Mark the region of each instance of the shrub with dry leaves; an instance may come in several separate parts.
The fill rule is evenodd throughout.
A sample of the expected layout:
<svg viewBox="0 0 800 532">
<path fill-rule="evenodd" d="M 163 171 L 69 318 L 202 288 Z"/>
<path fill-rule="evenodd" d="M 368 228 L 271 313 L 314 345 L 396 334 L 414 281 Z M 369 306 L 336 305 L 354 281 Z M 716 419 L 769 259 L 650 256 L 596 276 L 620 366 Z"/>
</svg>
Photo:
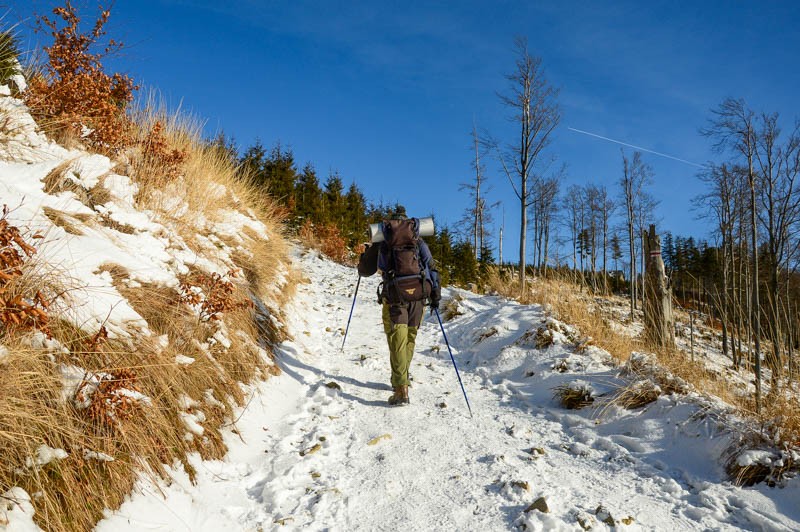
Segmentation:
<svg viewBox="0 0 800 532">
<path fill-rule="evenodd" d="M 187 151 L 171 147 L 169 142 L 165 134 L 164 127 L 161 121 L 156 121 L 151 129 L 142 143 L 142 153 L 143 157 L 142 166 L 151 169 L 156 168 L 161 169 L 166 179 L 170 181 L 180 176 L 182 171 L 183 166 L 188 156 Z"/>
<path fill-rule="evenodd" d="M 307 219 L 298 231 L 298 236 L 303 243 L 312 248 L 320 251 L 327 256 L 338 263 L 347 264 L 352 260 L 353 253 L 349 249 L 345 240 L 341 235 L 340 231 L 334 224 L 322 224 L 316 225 Z"/>
<path fill-rule="evenodd" d="M 219 320 L 222 313 L 252 307 L 252 300 L 237 300 L 234 295 L 234 286 L 232 282 L 215 272 L 210 275 L 196 272 L 181 279 L 180 286 L 182 302 L 199 307 L 201 321 Z M 226 277 L 236 277 L 235 271 L 229 271 Z"/>
<path fill-rule="evenodd" d="M 25 286 L 21 281 L 24 274 L 23 266 L 36 253 L 35 249 L 25 241 L 19 229 L 8 222 L 7 217 L 9 212 L 8 207 L 4 204 L 0 224 L 0 331 L 11 328 L 22 329 L 36 329 L 47 332 L 48 315 L 47 317 L 48 302 L 41 291 L 37 290 L 32 293 L 26 293 Z"/>
<path fill-rule="evenodd" d="M 67 0 L 64 6 L 53 9 L 53 18 L 40 14 L 38 22 L 40 31 L 49 31 L 53 38 L 53 44 L 45 49 L 48 59 L 40 74 L 33 76 L 25 93 L 25 100 L 37 122 L 52 133 L 81 138 L 91 147 L 105 153 L 115 153 L 129 142 L 131 124 L 125 113 L 126 105 L 132 101 L 134 91 L 138 89 L 131 78 L 121 73 L 107 74 L 101 61 L 107 56 L 120 50 L 124 45 L 111 38 L 104 46 L 100 41 L 106 34 L 104 28 L 110 16 L 110 10 L 101 8 L 100 13 L 91 30 L 84 33 L 79 28 L 81 19 L 72 3 Z"/>
</svg>

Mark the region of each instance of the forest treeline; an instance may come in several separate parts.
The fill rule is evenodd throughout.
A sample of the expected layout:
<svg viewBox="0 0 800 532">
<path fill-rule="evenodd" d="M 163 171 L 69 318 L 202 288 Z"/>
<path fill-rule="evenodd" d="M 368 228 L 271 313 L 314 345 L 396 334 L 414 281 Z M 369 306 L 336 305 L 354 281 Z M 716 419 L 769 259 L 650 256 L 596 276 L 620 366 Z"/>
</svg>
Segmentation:
<svg viewBox="0 0 800 532">
<path fill-rule="evenodd" d="M 322 182 L 312 163 L 306 163 L 300 168 L 291 149 L 277 143 L 268 149 L 258 141 L 239 152 L 232 141 L 220 135 L 212 143 L 237 161 L 242 176 L 252 182 L 279 205 L 288 228 L 306 241 L 314 241 L 328 256 L 345 263 L 352 263 L 358 256 L 363 244 L 368 241 L 367 225 L 389 218 L 400 205 L 369 201 L 354 181 L 346 186 L 341 175 L 333 172 Z M 425 238 L 436 260 L 444 283 L 465 286 L 471 283 L 478 283 L 485 266 L 493 261 L 489 250 L 477 257 L 471 244 L 465 237 L 446 225 L 439 226 L 438 221 L 436 234 Z"/>
</svg>

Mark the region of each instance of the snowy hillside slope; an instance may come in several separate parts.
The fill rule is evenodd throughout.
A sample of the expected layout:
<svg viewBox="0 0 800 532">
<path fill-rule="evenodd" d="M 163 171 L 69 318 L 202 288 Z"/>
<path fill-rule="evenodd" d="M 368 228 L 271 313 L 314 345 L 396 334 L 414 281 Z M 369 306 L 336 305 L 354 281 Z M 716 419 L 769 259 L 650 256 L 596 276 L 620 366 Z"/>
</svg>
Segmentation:
<svg viewBox="0 0 800 532">
<path fill-rule="evenodd" d="M 24 229 L 27 235 L 39 234 L 45 236 L 36 244 L 38 259 L 81 289 L 71 291 L 60 312 L 71 313 L 70 319 L 93 334 L 103 324 L 112 335 L 128 336 L 146 329 L 146 324 L 114 286 L 112 277 L 103 265 L 119 265 L 129 272 L 128 284 L 152 283 L 167 287 L 178 287 L 178 276 L 188 273 L 190 267 L 196 267 L 209 274 L 225 275 L 237 267 L 232 258 L 236 252 L 251 253 L 244 245 L 241 235 L 247 228 L 266 239 L 271 238 L 262 222 L 234 212 L 226 222 L 198 221 L 195 229 L 202 248 L 202 254 L 188 245 L 175 229 L 157 220 L 155 213 L 139 210 L 134 198 L 140 188 L 130 177 L 116 173 L 116 164 L 107 157 L 78 150 L 68 150 L 48 140 L 40 133 L 21 101 L 0 95 L 0 110 L 6 118 L 6 127 L 9 133 L 0 144 L 0 203 L 9 207 L 8 222 Z M 48 190 L 47 180 L 58 173 L 64 182 Z M 103 195 L 104 202 L 90 206 L 92 194 Z M 217 192 L 220 200 L 230 192 L 219 186 Z M 278 292 L 282 283 L 279 279 L 274 289 Z"/>
<path fill-rule="evenodd" d="M 602 350 L 594 347 L 578 349 L 581 332 L 548 316 L 539 305 L 525 306 L 493 296 L 480 296 L 460 290 L 444 290 L 444 306 L 457 315 L 444 323 L 475 415 L 470 419 L 436 319 L 429 315 L 421 327 L 412 368 L 411 406 L 387 407 L 386 400 L 390 393 L 388 352 L 374 295 L 378 279 L 363 278 L 345 348 L 340 348 L 356 282 L 356 271 L 320 258 L 315 252 L 296 251 L 295 262 L 307 278 L 287 318 L 294 339 L 281 344 L 277 361 L 284 373 L 262 385 L 225 439 L 231 451 L 223 460 L 191 463 L 198 470 L 195 486 L 181 469 L 173 470 L 175 481 L 165 486 L 141 481 L 135 495 L 98 525 L 98 530 L 477 530 L 605 530 L 800 530 L 800 479 L 789 480 L 783 488 L 738 488 L 726 479 L 721 454 L 740 433 L 725 406 L 696 395 L 662 395 L 642 408 L 626 409 L 603 401 L 627 379 Z M 584 409 L 567 410 L 553 397 L 556 389 L 582 389 L 596 401 Z"/>
<path fill-rule="evenodd" d="M 34 304 L 28 287 L 45 292 L 47 322 L 38 329 L 14 328 L 15 321 L 0 321 L 0 448 L 0 487 L 0 530 L 36 529 L 33 516 L 48 529 L 86 529 L 96 521 L 104 506 L 118 504 L 134 472 L 158 476 L 159 462 L 179 461 L 188 450 L 212 457 L 224 453 L 217 430 L 234 406 L 244 401 L 240 383 L 277 373 L 264 334 L 275 334 L 282 326 L 275 317 L 280 300 L 288 295 L 291 274 L 283 250 L 283 237 L 237 197 L 238 191 L 208 178 L 209 201 L 215 208 L 194 213 L 178 192 L 164 191 L 174 212 L 170 215 L 143 207 L 137 180 L 123 173 L 126 166 L 101 155 L 61 147 L 42 135 L 22 102 L 0 86 L 0 203 L 3 227 L 18 234 L 36 252 L 22 253 L 17 243 L 2 241 L 3 260 L 18 254 L 26 262 L 22 268 L 0 270 L 0 310 L 7 314 L 17 292 L 4 293 L 2 289 L 19 290 L 22 304 Z M 257 261 L 271 262 L 263 271 L 247 270 Z M 265 248 L 276 252 L 268 256 L 256 255 Z"/>
</svg>

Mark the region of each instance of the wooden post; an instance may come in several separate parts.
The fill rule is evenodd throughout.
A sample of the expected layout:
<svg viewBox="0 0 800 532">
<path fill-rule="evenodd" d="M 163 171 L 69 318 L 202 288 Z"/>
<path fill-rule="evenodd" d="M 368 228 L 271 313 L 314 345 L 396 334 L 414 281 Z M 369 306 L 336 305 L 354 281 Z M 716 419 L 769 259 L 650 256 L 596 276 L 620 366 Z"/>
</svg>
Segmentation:
<svg viewBox="0 0 800 532">
<path fill-rule="evenodd" d="M 671 291 L 668 286 L 664 263 L 661 254 L 661 246 L 660 237 L 656 234 L 655 225 L 650 225 L 649 231 L 644 231 L 643 240 L 646 260 L 645 269 L 644 318 L 646 338 L 655 346 L 671 348 L 675 347 L 674 332 L 674 322 L 671 299 Z"/>
</svg>

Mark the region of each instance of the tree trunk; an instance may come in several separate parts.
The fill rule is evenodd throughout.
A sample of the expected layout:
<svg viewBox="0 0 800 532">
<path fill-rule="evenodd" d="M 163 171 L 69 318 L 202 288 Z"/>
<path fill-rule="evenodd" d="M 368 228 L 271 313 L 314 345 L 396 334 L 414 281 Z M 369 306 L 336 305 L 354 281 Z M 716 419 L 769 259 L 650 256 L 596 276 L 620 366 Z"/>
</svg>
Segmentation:
<svg viewBox="0 0 800 532">
<path fill-rule="evenodd" d="M 664 264 L 661 254 L 661 242 L 654 225 L 650 225 L 649 232 L 643 232 L 643 250 L 646 258 L 644 279 L 645 283 L 643 308 L 644 312 L 645 334 L 651 344 L 663 348 L 675 348 L 671 292 L 668 287 Z"/>
<path fill-rule="evenodd" d="M 527 217 L 527 194 L 523 191 L 525 191 L 528 183 L 523 178 L 521 206 L 521 224 L 519 246 L 519 264 L 520 270 L 519 275 L 521 296 L 522 295 L 526 294 L 526 263 L 525 259 L 526 255 L 527 226 L 528 222 Z"/>
<path fill-rule="evenodd" d="M 752 306 L 751 313 L 753 325 L 753 337 L 754 341 L 756 404 L 756 410 L 760 415 L 762 398 L 760 339 L 761 332 L 760 319 L 760 302 L 758 280 L 759 264 L 757 234 L 757 222 L 755 192 L 755 179 L 751 160 L 750 167 L 749 182 L 750 186 L 751 218 L 751 240 L 753 259 L 752 294 Z"/>
</svg>

